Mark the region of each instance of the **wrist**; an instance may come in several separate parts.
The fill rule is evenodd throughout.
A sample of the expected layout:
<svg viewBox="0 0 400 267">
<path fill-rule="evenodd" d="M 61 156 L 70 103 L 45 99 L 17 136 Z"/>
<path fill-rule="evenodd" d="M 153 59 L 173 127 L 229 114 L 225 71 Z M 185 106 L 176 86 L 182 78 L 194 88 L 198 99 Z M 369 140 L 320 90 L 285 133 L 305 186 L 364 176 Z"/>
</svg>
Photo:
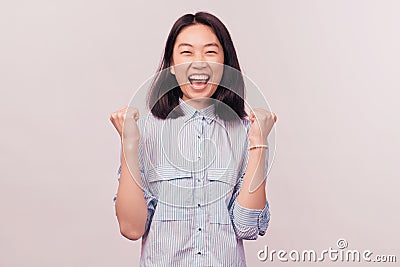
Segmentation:
<svg viewBox="0 0 400 267">
<path fill-rule="evenodd" d="M 124 150 L 129 151 L 133 150 L 137 150 L 139 146 L 139 140 L 134 138 L 124 138 L 120 140 Z"/>
<path fill-rule="evenodd" d="M 266 145 L 268 144 L 267 140 L 260 137 L 250 136 L 249 137 L 250 146 L 259 145 Z"/>
</svg>

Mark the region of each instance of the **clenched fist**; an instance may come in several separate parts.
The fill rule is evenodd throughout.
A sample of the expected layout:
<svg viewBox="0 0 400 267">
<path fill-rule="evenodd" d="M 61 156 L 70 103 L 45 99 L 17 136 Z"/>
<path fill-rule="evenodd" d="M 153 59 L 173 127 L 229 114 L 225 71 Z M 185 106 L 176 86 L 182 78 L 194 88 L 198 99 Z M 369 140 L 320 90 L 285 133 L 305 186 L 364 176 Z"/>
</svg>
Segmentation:
<svg viewBox="0 0 400 267">
<path fill-rule="evenodd" d="M 252 123 L 252 125 L 249 131 L 249 136 L 250 144 L 252 145 L 267 144 L 267 138 L 273 126 L 277 119 L 277 116 L 272 112 L 270 112 L 265 109 L 261 108 L 256 108 L 251 111 L 249 118 Z"/>
<path fill-rule="evenodd" d="M 139 120 L 139 112 L 137 108 L 125 106 L 117 111 L 112 113 L 110 117 L 110 121 L 111 121 L 118 132 L 122 140 L 127 141 L 139 141 L 140 137 L 140 132 L 137 123 L 138 118 Z"/>
</svg>

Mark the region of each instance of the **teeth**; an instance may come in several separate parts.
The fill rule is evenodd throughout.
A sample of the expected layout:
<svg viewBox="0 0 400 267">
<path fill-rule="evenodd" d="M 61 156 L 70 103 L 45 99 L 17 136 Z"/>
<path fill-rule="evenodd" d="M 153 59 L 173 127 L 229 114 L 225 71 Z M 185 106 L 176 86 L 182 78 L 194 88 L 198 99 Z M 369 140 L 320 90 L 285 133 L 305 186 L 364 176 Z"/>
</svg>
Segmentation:
<svg viewBox="0 0 400 267">
<path fill-rule="evenodd" d="M 193 75 L 189 76 L 189 79 L 194 80 L 205 80 L 209 79 L 209 76 L 207 75 Z"/>
</svg>

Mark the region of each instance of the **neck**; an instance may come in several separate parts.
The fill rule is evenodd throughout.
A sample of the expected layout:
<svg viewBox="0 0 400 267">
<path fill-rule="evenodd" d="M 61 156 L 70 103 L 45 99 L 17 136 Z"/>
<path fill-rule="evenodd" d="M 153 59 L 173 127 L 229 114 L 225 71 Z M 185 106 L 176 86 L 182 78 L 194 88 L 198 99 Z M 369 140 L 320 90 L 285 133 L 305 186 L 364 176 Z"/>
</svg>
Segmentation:
<svg viewBox="0 0 400 267">
<path fill-rule="evenodd" d="M 195 108 L 195 109 L 199 110 L 209 106 L 213 103 L 212 102 L 210 99 L 211 98 L 192 98 L 190 99 L 183 96 L 182 99 L 183 100 L 188 104 Z"/>
</svg>

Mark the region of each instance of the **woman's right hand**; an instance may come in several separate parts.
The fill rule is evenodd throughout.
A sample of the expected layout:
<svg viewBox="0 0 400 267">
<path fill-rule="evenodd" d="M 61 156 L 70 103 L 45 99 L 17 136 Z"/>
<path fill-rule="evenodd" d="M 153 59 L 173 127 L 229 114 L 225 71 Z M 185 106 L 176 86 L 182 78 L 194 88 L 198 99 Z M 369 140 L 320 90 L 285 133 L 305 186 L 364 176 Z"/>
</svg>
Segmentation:
<svg viewBox="0 0 400 267">
<path fill-rule="evenodd" d="M 137 108 L 125 106 L 118 111 L 111 113 L 110 120 L 116 129 L 121 138 L 124 142 L 129 141 L 127 142 L 139 141 L 140 137 L 140 132 L 137 123 L 138 118 L 139 120 L 139 112 Z"/>
</svg>

